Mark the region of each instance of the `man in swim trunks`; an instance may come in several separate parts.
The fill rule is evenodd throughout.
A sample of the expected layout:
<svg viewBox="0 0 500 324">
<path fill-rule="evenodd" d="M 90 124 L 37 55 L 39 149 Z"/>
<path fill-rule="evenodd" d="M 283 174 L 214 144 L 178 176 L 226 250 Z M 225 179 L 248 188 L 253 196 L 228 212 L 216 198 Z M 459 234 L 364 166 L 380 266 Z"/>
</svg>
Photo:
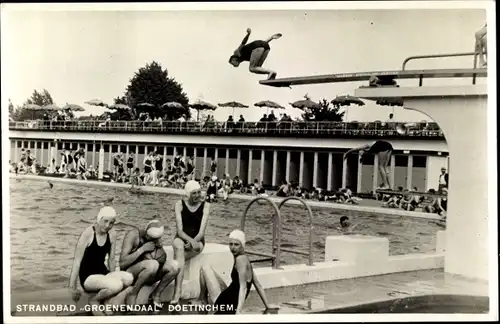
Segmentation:
<svg viewBox="0 0 500 324">
<path fill-rule="evenodd" d="M 247 29 L 247 34 L 244 38 L 239 46 L 229 60 L 229 63 L 235 67 L 239 66 L 241 62 L 249 61 L 249 71 L 256 74 L 267 74 L 269 79 L 275 79 L 277 74 L 277 73 L 271 70 L 263 68 L 262 66 L 266 59 L 270 50 L 269 44 L 273 39 L 278 39 L 283 35 L 278 33 L 273 35 L 265 41 L 261 40 L 257 40 L 247 44 L 247 42 L 251 32 L 250 28 Z"/>
<path fill-rule="evenodd" d="M 153 284 L 158 281 L 161 281 L 151 295 L 152 302 L 160 303 L 160 296 L 163 291 L 175 278 L 180 270 L 177 261 L 173 260 L 167 260 L 167 256 L 160 241 L 164 231 L 163 225 L 157 220 L 153 220 L 147 224 L 144 229 L 133 229 L 128 232 L 124 239 L 120 259 L 120 267 L 133 275 L 134 279 L 134 285 L 131 292 L 127 297 L 127 303 L 130 305 L 135 305 L 137 296 L 141 288 L 147 284 Z"/>
<path fill-rule="evenodd" d="M 350 150 L 344 154 L 344 159 L 346 159 L 348 155 L 354 152 L 358 152 L 361 156 L 361 163 L 364 163 L 365 158 L 362 154 L 373 154 L 378 156 L 378 166 L 381 177 L 382 183 L 381 189 L 390 189 L 391 187 L 389 180 L 389 171 L 388 166 L 390 162 L 393 150 L 392 144 L 386 141 L 379 140 Z"/>
<path fill-rule="evenodd" d="M 486 62 L 487 56 L 487 24 L 485 24 L 480 30 L 475 33 L 475 54 L 476 52 L 479 58 L 480 67 L 486 67 L 487 65 L 487 60 Z"/>
</svg>

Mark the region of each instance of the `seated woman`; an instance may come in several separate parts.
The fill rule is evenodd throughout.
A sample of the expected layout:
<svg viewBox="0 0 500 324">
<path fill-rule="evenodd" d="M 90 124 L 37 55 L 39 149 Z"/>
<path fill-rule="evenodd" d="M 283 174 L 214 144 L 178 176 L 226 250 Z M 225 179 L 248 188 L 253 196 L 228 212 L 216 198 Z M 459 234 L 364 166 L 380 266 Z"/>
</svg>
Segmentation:
<svg viewBox="0 0 500 324">
<path fill-rule="evenodd" d="M 269 304 L 267 300 L 265 292 L 254 271 L 248 257 L 245 253 L 245 234 L 239 230 L 233 230 L 229 236 L 229 248 L 234 257 L 234 264 L 231 273 L 231 284 L 227 287 L 210 266 L 202 266 L 201 284 L 202 286 L 202 298 L 207 294 L 213 304 L 215 309 L 219 309 L 214 314 L 240 314 L 244 306 L 244 303 L 250 293 L 250 289 L 253 283 L 257 292 L 261 298 L 267 311 L 272 310 L 277 310 L 278 308 Z"/>
<path fill-rule="evenodd" d="M 276 193 L 276 196 L 281 197 L 287 197 L 289 194 L 290 189 L 288 183 L 285 181 L 283 181 L 281 185 L 278 189 Z"/>
<path fill-rule="evenodd" d="M 241 43 L 230 58 L 229 63 L 235 67 L 239 66 L 241 62 L 248 61 L 249 63 L 249 72 L 257 74 L 268 74 L 268 79 L 272 79 L 276 78 L 277 73 L 271 70 L 263 68 L 262 66 L 266 59 L 270 51 L 269 43 L 274 39 L 278 39 L 283 35 L 278 33 L 273 35 L 266 40 L 257 40 L 247 44 L 251 31 L 250 27 L 247 30 L 247 34 L 244 38 Z"/>
<path fill-rule="evenodd" d="M 252 194 L 255 195 L 263 194 L 265 193 L 265 189 L 263 188 L 262 184 L 259 183 L 258 179 L 254 179 L 254 182 L 252 186 L 251 187 Z"/>
<path fill-rule="evenodd" d="M 218 196 L 219 190 L 219 184 L 215 175 L 213 175 L 207 185 L 207 189 L 206 194 L 208 203 L 209 202 L 216 201 Z"/>
<path fill-rule="evenodd" d="M 185 186 L 185 198 L 178 201 L 175 206 L 175 210 L 177 233 L 173 243 L 174 255 L 174 259 L 178 262 L 179 272 L 176 278 L 175 290 L 171 304 L 175 304 L 179 302 L 181 295 L 182 284 L 184 275 L 184 268 L 185 262 L 201 252 L 205 245 L 205 232 L 208 222 L 210 208 L 210 204 L 202 200 L 201 193 L 201 188 L 198 182 L 194 180 L 189 180 Z"/>
<path fill-rule="evenodd" d="M 115 260 L 116 232 L 112 229 L 116 220 L 116 213 L 113 207 L 105 206 L 99 212 L 95 223 L 85 229 L 78 240 L 75 253 L 69 284 L 72 295 L 75 301 L 79 300 L 80 293 L 77 289 L 77 278 L 79 278 L 81 286 L 86 293 L 97 293 L 88 300 L 91 305 L 99 305 L 103 302 L 108 302 L 112 298 L 123 302 L 126 296 L 130 291 L 129 287 L 133 282 L 133 277 L 130 273 L 122 271 L 115 271 Z M 98 311 L 94 311 L 94 315 L 111 315 L 108 313 L 103 313 Z M 105 261 L 106 254 L 108 257 L 108 263 L 106 268 Z"/>
</svg>

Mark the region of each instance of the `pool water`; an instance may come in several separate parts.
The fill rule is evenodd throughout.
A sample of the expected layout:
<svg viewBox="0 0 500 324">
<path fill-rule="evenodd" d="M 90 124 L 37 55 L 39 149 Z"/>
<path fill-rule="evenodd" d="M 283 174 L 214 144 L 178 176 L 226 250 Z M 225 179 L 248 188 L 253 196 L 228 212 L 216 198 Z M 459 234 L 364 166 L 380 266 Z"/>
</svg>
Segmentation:
<svg viewBox="0 0 500 324">
<path fill-rule="evenodd" d="M 12 292 L 27 292 L 40 289 L 66 288 L 71 269 L 73 254 L 77 240 L 82 231 L 93 222 L 99 209 L 106 200 L 114 198 L 112 204 L 120 215 L 115 228 L 118 234 L 117 251 L 117 262 L 124 234 L 133 226 L 143 226 L 150 220 L 158 216 L 166 224 L 164 244 L 171 244 L 175 231 L 174 204 L 181 196 L 155 193 L 134 194 L 125 189 L 82 186 L 56 182 L 52 190 L 45 181 L 10 179 L 10 194 L 11 276 Z M 390 255 L 434 252 L 436 232 L 443 229 L 434 221 L 424 219 L 321 208 L 312 208 L 314 220 L 313 252 L 315 261 L 323 261 L 325 240 L 326 236 L 340 234 L 336 229 L 340 216 L 347 215 L 358 224 L 355 231 L 359 234 L 386 237 L 390 240 Z M 239 227 L 242 215 L 249 202 L 231 198 L 227 201 L 212 204 L 210 218 L 206 236 L 208 242 L 225 244 L 230 231 Z M 247 246 L 255 251 L 270 252 L 272 235 L 271 216 L 273 211 L 269 205 L 254 204 L 248 213 L 246 222 Z M 283 233 L 282 246 L 295 249 L 307 250 L 308 242 L 308 218 L 304 207 L 286 206 L 282 208 Z M 289 253 L 282 253 L 282 264 L 306 263 L 308 257 Z M 255 263 L 254 266 L 268 266 L 270 263 Z"/>
</svg>

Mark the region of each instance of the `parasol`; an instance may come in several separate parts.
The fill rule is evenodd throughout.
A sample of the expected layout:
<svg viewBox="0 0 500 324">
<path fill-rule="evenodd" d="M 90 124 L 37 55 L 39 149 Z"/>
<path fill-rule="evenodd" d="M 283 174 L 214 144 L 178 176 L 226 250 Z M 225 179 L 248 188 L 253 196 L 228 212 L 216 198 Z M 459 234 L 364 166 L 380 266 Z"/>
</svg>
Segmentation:
<svg viewBox="0 0 500 324">
<path fill-rule="evenodd" d="M 221 107 L 232 107 L 233 109 L 233 115 L 234 117 L 235 109 L 236 108 L 249 108 L 249 106 L 243 104 L 238 102 L 232 101 L 233 102 L 219 103 L 218 106 Z"/>
<path fill-rule="evenodd" d="M 150 103 L 140 103 L 138 104 L 137 105 L 137 106 L 142 107 L 146 107 L 150 108 L 155 107 L 155 105 Z"/>
<path fill-rule="evenodd" d="M 349 106 L 352 104 L 354 104 L 360 106 L 364 106 L 365 104 L 362 100 L 356 97 L 348 95 L 343 95 L 345 96 L 338 96 L 330 102 L 334 105 L 341 106 Z"/>
<path fill-rule="evenodd" d="M 357 97 L 356 97 L 349 95 L 345 95 L 341 96 L 338 96 L 330 102 L 334 105 L 338 107 L 341 106 L 349 106 L 353 104 L 360 106 L 364 106 L 365 104 L 362 100 Z M 345 110 L 346 114 L 346 121 L 347 119 L 348 109 Z"/>
<path fill-rule="evenodd" d="M 205 110 L 213 110 L 213 111 L 217 109 L 217 106 L 216 106 L 212 104 L 201 100 L 197 100 L 196 102 L 189 104 L 189 107 L 193 109 L 197 110 L 197 122 L 199 119 L 199 115 L 200 111 Z"/>
<path fill-rule="evenodd" d="M 82 107 L 78 105 L 74 104 L 70 104 L 66 103 L 66 105 L 62 107 L 62 110 L 68 110 L 76 112 L 81 112 L 86 110 Z"/>
<path fill-rule="evenodd" d="M 268 101 L 261 101 L 254 104 L 254 106 L 261 107 L 265 107 L 267 108 L 267 112 L 268 114 L 269 108 L 278 109 L 285 109 L 284 107 L 275 102 L 267 100 Z"/>
<path fill-rule="evenodd" d="M 161 108 L 172 108 L 179 109 L 183 108 L 182 104 L 181 104 L 177 102 L 168 102 L 163 104 L 162 103 Z"/>
<path fill-rule="evenodd" d="M 97 99 L 93 99 L 89 101 L 84 102 L 86 103 L 85 104 L 91 105 L 94 106 L 107 107 L 109 106 L 102 101 L 102 100 Z"/>
<path fill-rule="evenodd" d="M 302 110 L 309 109 L 316 109 L 321 107 L 320 104 L 313 101 L 309 98 L 307 94 L 304 96 L 305 100 L 300 100 L 290 104 L 292 107 L 297 108 Z"/>
<path fill-rule="evenodd" d="M 131 110 L 131 107 L 127 106 L 129 105 L 121 104 L 114 104 L 110 106 L 108 106 L 109 109 L 113 109 L 117 110 L 121 109 L 122 110 Z"/>
</svg>

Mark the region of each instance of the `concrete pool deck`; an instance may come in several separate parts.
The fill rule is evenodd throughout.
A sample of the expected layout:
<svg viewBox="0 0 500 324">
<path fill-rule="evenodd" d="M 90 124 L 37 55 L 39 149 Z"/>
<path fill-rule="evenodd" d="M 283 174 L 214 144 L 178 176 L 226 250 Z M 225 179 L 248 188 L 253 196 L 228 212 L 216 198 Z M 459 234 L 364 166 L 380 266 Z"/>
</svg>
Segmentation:
<svg viewBox="0 0 500 324">
<path fill-rule="evenodd" d="M 407 211 L 399 209 L 381 207 L 381 203 L 375 200 L 363 199 L 359 205 L 342 204 L 309 200 L 307 202 L 310 207 L 325 208 L 337 210 L 345 210 L 396 216 L 411 217 L 433 220 L 442 220 L 439 215 L 421 212 Z M 130 189 L 131 185 L 127 184 L 89 180 L 80 180 L 68 178 L 52 177 L 33 175 L 17 175 L 10 173 L 10 178 L 14 179 L 25 180 L 47 181 L 80 185 Z M 151 193 L 160 193 L 180 195 L 184 195 L 184 190 L 180 189 L 161 187 L 141 186 L 141 191 Z M 228 199 L 232 198 L 249 201 L 257 197 L 252 195 L 236 194 L 230 194 Z M 268 196 L 274 203 L 280 203 L 284 198 L 272 196 Z M 301 206 L 300 202 L 291 200 L 286 203 L 289 205 L 294 205 Z"/>
<path fill-rule="evenodd" d="M 489 296 L 489 284 L 484 281 L 470 279 L 445 273 L 442 269 L 414 271 L 375 276 L 338 280 L 299 286 L 272 289 L 266 289 L 266 294 L 269 300 L 279 300 L 280 314 L 297 314 L 320 313 L 353 306 L 400 299 L 406 297 L 429 295 L 448 295 Z M 262 312 L 262 303 L 257 293 L 252 291 L 245 305 L 244 312 L 253 314 Z"/>
</svg>

